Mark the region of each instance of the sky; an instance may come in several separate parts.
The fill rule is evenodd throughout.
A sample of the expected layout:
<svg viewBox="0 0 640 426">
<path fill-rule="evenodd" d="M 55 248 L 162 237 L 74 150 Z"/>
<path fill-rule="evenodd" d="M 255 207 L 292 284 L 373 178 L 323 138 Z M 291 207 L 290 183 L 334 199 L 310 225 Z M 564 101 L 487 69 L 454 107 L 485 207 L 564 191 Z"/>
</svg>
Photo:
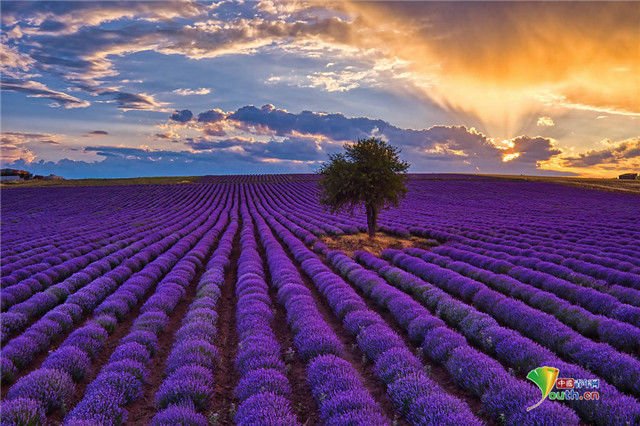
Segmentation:
<svg viewBox="0 0 640 426">
<path fill-rule="evenodd" d="M 68 178 L 312 172 L 347 143 L 374 136 L 400 147 L 413 172 L 491 173 L 612 177 L 625 172 L 640 171 L 640 2 L 303 2 L 261 1 L 249 2 L 135 1 L 31 2 L 1 1 L 1 165 L 42 174 L 57 174 Z"/>
</svg>

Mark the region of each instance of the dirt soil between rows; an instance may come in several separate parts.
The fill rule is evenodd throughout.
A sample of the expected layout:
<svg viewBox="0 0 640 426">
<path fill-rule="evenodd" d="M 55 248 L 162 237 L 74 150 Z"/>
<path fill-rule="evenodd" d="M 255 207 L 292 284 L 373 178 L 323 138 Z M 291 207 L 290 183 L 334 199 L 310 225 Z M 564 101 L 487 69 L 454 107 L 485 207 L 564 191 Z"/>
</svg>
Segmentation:
<svg viewBox="0 0 640 426">
<path fill-rule="evenodd" d="M 354 252 L 360 250 L 365 250 L 377 256 L 386 248 L 401 249 L 412 247 L 427 249 L 439 245 L 439 242 L 430 239 L 422 238 L 416 236 L 404 237 L 397 236 L 381 232 L 378 232 L 374 238 L 369 238 L 367 233 L 348 234 L 337 236 L 331 236 L 319 237 L 331 250 L 340 250 L 352 258 Z"/>
</svg>

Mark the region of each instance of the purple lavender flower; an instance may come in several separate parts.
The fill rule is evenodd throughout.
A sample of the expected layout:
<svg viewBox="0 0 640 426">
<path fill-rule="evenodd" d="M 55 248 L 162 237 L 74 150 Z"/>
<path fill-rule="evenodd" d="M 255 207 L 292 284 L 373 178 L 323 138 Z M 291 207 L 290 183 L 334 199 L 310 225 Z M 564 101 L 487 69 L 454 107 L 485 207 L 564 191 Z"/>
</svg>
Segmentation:
<svg viewBox="0 0 640 426">
<path fill-rule="evenodd" d="M 2 383 L 6 384 L 12 382 L 14 378 L 17 373 L 17 369 L 11 360 L 3 355 L 4 356 L 0 356 L 0 375 Z"/>
<path fill-rule="evenodd" d="M 343 322 L 346 328 L 351 334 L 356 335 L 363 329 L 370 325 L 382 322 L 383 321 L 381 316 L 373 312 L 368 310 L 357 311 L 351 312 L 344 317 Z"/>
<path fill-rule="evenodd" d="M 65 424 L 77 426 L 101 425 L 110 426 L 119 426 L 125 422 L 127 417 L 127 411 L 120 406 L 121 395 L 115 390 L 109 387 L 93 389 L 91 397 L 82 399 L 67 416 L 65 419 Z"/>
<path fill-rule="evenodd" d="M 207 369 L 203 367 L 191 365 L 180 368 L 171 373 L 163 382 L 160 388 L 156 394 L 156 405 L 162 409 L 172 405 L 182 405 L 186 403 L 191 404 L 198 410 L 203 411 L 207 409 L 211 401 L 211 397 L 213 393 L 214 379 L 212 373 Z"/>
<path fill-rule="evenodd" d="M 1 328 L 2 340 L 4 340 L 16 333 L 16 332 L 24 329 L 28 321 L 27 316 L 21 313 L 9 312 L 3 312 L 2 317 Z"/>
<path fill-rule="evenodd" d="M 20 379 L 12 386 L 7 394 L 7 399 L 12 400 L 18 398 L 23 398 L 32 399 L 40 402 L 47 414 L 59 408 L 65 409 L 68 405 L 75 391 L 75 387 L 70 375 L 60 370 L 41 368 Z"/>
<path fill-rule="evenodd" d="M 144 346 L 149 354 L 152 356 L 156 353 L 157 349 L 157 336 L 153 333 L 149 331 L 141 330 L 134 330 L 122 339 L 120 343 L 128 343 L 132 342 L 140 344 Z"/>
<path fill-rule="evenodd" d="M 423 367 L 416 357 L 407 349 L 403 347 L 397 347 L 389 350 L 380 355 L 376 360 L 374 368 L 376 375 L 387 384 L 393 382 L 402 377 L 414 372 L 422 371 Z"/>
<path fill-rule="evenodd" d="M 180 342 L 190 340 L 201 340 L 214 345 L 217 333 L 217 329 L 214 323 L 203 321 L 197 319 L 193 319 L 185 324 L 176 332 L 175 339 L 176 342 Z"/>
<path fill-rule="evenodd" d="M 85 399 L 95 399 L 100 392 L 107 391 L 113 396 L 118 404 L 123 405 L 130 403 L 141 395 L 142 389 L 142 382 L 137 379 L 136 376 L 125 371 L 106 371 L 100 373 L 96 379 L 88 386 L 85 395 Z M 99 393 L 94 395 L 97 391 Z"/>
<path fill-rule="evenodd" d="M 123 360 L 134 360 L 144 364 L 148 362 L 150 358 L 150 354 L 146 346 L 142 344 L 135 342 L 127 342 L 129 343 L 123 341 L 114 351 L 109 359 L 110 362 L 113 362 Z"/>
<path fill-rule="evenodd" d="M 194 407 L 183 405 L 172 405 L 158 412 L 151 421 L 151 426 L 173 426 L 177 425 L 192 426 L 207 426 L 210 424 L 204 415 L 197 412 Z"/>
<path fill-rule="evenodd" d="M 90 360 L 87 354 L 79 348 L 72 346 L 65 346 L 57 350 L 48 357 L 42 364 L 42 368 L 55 369 L 63 371 L 69 374 L 74 381 L 79 382 L 85 377 L 89 370 L 91 365 Z"/>
<path fill-rule="evenodd" d="M 42 404 L 37 400 L 25 398 L 17 398 L 6 401 L 4 401 L 0 410 L 0 425 L 4 426 L 17 425 L 41 425 L 46 424 L 46 416 Z"/>
<path fill-rule="evenodd" d="M 345 426 L 387 426 L 391 424 L 386 418 L 377 411 L 361 410 L 355 410 L 342 413 L 337 413 L 332 417 L 327 420 L 327 424 Z"/>
<path fill-rule="evenodd" d="M 286 397 L 290 396 L 291 390 L 288 380 L 283 373 L 275 369 L 260 368 L 248 372 L 242 376 L 234 392 L 239 401 L 244 401 L 253 395 L 258 393 L 267 392 Z"/>
<path fill-rule="evenodd" d="M 426 334 L 431 330 L 435 328 L 445 326 L 445 323 L 441 319 L 434 317 L 430 315 L 422 315 L 412 320 L 408 327 L 408 333 L 411 340 L 416 343 L 419 343 L 423 341 Z"/>
<path fill-rule="evenodd" d="M 213 371 L 218 362 L 219 356 L 217 348 L 209 343 L 197 341 L 184 341 L 173 348 L 167 360 L 167 372 L 170 373 L 185 365 L 193 364 L 203 366 Z"/>
<path fill-rule="evenodd" d="M 136 378 L 139 382 L 144 383 L 146 382 L 148 373 L 145 365 L 137 361 L 129 359 L 123 359 L 123 360 L 112 362 L 110 362 L 102 368 L 101 372 L 124 372 L 130 374 Z"/>
<path fill-rule="evenodd" d="M 234 420 L 239 426 L 246 425 L 285 426 L 300 425 L 292 411 L 288 400 L 278 395 L 270 393 L 259 393 L 250 397 L 239 405 Z"/>
</svg>

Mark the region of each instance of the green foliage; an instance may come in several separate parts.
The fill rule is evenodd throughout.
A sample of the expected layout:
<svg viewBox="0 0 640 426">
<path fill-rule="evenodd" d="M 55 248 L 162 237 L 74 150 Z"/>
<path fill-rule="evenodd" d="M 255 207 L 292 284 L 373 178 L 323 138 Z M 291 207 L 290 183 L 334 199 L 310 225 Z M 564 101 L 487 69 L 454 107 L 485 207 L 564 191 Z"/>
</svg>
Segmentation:
<svg viewBox="0 0 640 426">
<path fill-rule="evenodd" d="M 320 182 L 322 190 L 320 202 L 334 212 L 343 210 L 352 211 L 358 206 L 363 205 L 367 212 L 367 219 L 369 226 L 369 234 L 373 236 L 378 213 L 380 209 L 392 206 L 396 206 L 407 191 L 405 184 L 406 180 L 406 174 L 409 164 L 399 159 L 400 150 L 377 138 L 367 138 L 344 146 L 345 152 L 330 156 L 330 161 L 322 165 L 319 172 L 322 176 Z"/>
</svg>

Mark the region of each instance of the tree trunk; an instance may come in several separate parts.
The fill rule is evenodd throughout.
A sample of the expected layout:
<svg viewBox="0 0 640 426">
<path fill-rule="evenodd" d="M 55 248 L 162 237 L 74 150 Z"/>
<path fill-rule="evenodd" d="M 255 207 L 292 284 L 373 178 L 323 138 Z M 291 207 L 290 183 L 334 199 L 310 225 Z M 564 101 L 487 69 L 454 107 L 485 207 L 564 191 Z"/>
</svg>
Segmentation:
<svg viewBox="0 0 640 426">
<path fill-rule="evenodd" d="M 368 229 L 368 234 L 369 238 L 374 238 L 376 231 L 376 226 L 378 211 L 376 206 L 371 205 L 367 205 L 366 208 L 367 223 Z"/>
</svg>

